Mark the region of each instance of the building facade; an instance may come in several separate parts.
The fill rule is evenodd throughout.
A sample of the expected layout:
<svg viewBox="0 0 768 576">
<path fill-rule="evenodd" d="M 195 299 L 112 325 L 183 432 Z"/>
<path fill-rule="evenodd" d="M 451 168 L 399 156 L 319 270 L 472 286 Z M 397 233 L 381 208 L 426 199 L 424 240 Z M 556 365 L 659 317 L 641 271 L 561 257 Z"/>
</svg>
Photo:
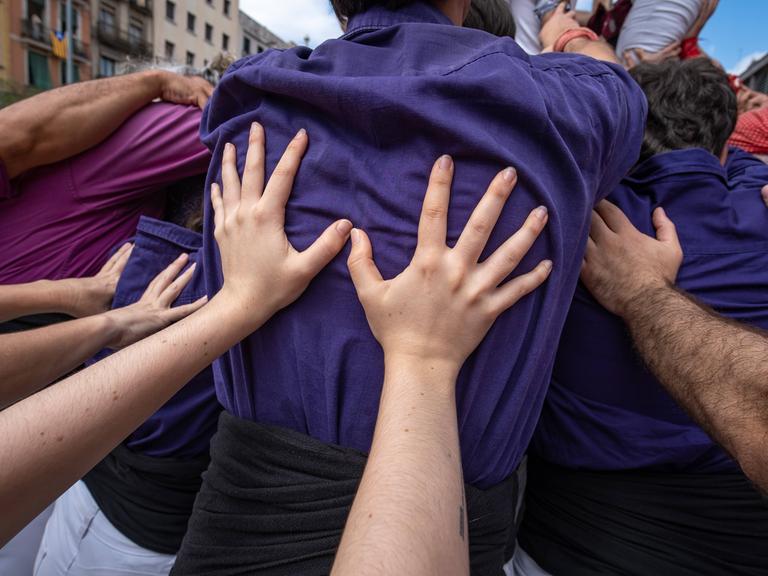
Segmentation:
<svg viewBox="0 0 768 576">
<path fill-rule="evenodd" d="M 241 11 L 239 12 L 240 40 L 238 51 L 234 54 L 238 57 L 244 57 L 253 54 L 260 53 L 271 48 L 277 48 L 282 49 L 294 46 L 293 42 L 286 42 L 273 33 L 268 29 L 249 16 L 245 12 Z"/>
<path fill-rule="evenodd" d="M 200 68 L 210 64 L 219 53 L 236 54 L 236 45 L 239 39 L 239 0 L 154 0 L 154 47 L 155 61 L 162 64 L 184 65 Z"/>
<path fill-rule="evenodd" d="M 0 24 L 0 63 L 6 90 L 47 89 L 65 84 L 66 56 L 66 43 L 64 39 L 66 28 L 66 0 L 0 0 L 4 23 Z M 85 0 L 73 0 L 73 47 L 74 81 L 92 78 L 90 46 L 91 40 L 91 11 L 89 2 Z"/>
<path fill-rule="evenodd" d="M 743 83 L 750 88 L 759 92 L 768 93 L 768 53 L 761 58 L 752 62 L 746 71 L 741 76 Z"/>
<path fill-rule="evenodd" d="M 153 62 L 153 45 L 154 28 L 153 23 L 153 0 L 91 0 L 95 41 L 92 53 L 92 64 L 95 78 L 109 77 L 121 72 L 127 65 Z"/>
</svg>

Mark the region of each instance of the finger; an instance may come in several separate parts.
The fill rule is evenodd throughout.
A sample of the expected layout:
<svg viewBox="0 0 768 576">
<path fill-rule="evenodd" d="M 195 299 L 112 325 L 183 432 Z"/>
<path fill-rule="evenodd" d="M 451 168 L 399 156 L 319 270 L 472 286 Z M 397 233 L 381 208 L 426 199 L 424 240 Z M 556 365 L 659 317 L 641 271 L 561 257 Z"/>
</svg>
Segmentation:
<svg viewBox="0 0 768 576">
<path fill-rule="evenodd" d="M 588 261 L 593 258 L 596 254 L 597 246 L 594 240 L 590 237 L 587 237 L 587 243 L 586 248 L 584 256 L 584 262 Z"/>
<path fill-rule="evenodd" d="M 239 203 L 240 199 L 240 179 L 237 171 L 236 158 L 236 150 L 234 144 L 226 143 L 224 149 L 222 163 L 223 203 L 226 214 L 231 214 Z"/>
<path fill-rule="evenodd" d="M 211 183 L 211 202 L 214 213 L 214 231 L 223 229 L 223 224 L 225 220 L 225 215 L 220 186 L 216 183 Z"/>
<path fill-rule="evenodd" d="M 312 279 L 341 251 L 349 236 L 353 226 L 350 220 L 342 219 L 329 226 L 312 245 L 299 254 L 301 269 Z"/>
<path fill-rule="evenodd" d="M 613 233 L 596 210 L 592 210 L 592 215 L 589 236 L 596 244 L 598 244 L 605 240 L 609 235 Z"/>
<path fill-rule="evenodd" d="M 548 215 L 546 208 L 542 206 L 532 211 L 521 228 L 501 245 L 481 266 L 487 283 L 495 287 L 514 271 L 517 266 L 533 245 L 547 223 Z"/>
<path fill-rule="evenodd" d="M 530 293 L 541 285 L 549 276 L 552 270 L 552 261 L 546 260 L 539 263 L 532 271 L 511 280 L 499 288 L 497 290 L 491 298 L 491 305 L 494 312 L 498 315 L 511 307 L 522 298 Z"/>
<path fill-rule="evenodd" d="M 486 245 L 491 233 L 495 226 L 507 200 L 517 181 L 516 171 L 510 167 L 497 174 L 474 210 L 457 243 L 455 249 L 460 252 L 473 263 L 477 261 Z"/>
<path fill-rule="evenodd" d="M 164 319 L 169 323 L 174 323 L 188 316 L 201 308 L 208 302 L 208 296 L 204 296 L 192 303 L 168 309 L 167 311 L 164 311 Z"/>
<path fill-rule="evenodd" d="M 134 246 L 133 244 L 127 244 L 128 248 L 124 250 L 125 245 L 118 251 L 119 257 L 114 263 L 110 271 L 111 274 L 116 274 L 118 277 L 122 275 L 122 273 L 126 266 L 132 253 Z"/>
<path fill-rule="evenodd" d="M 265 139 L 264 130 L 261 124 L 254 122 L 251 126 L 249 137 L 249 141 L 242 181 L 242 197 L 243 201 L 247 200 L 258 201 L 261 197 L 264 188 L 265 152 Z"/>
<path fill-rule="evenodd" d="M 618 206 L 606 200 L 603 200 L 596 205 L 595 209 L 609 228 L 614 232 L 618 233 L 623 230 L 629 228 L 635 228 Z"/>
<path fill-rule="evenodd" d="M 162 291 L 157 299 L 158 304 L 162 307 L 170 307 L 172 303 L 176 300 L 193 276 L 196 268 L 196 263 L 194 263 L 165 287 Z"/>
<path fill-rule="evenodd" d="M 301 129 L 290 142 L 270 177 L 263 194 L 263 200 L 269 208 L 284 210 L 292 189 L 295 177 L 308 144 L 308 136 L 305 130 Z"/>
<path fill-rule="evenodd" d="M 450 156 L 444 155 L 434 163 L 422 207 L 418 230 L 418 239 L 417 250 L 425 248 L 444 248 L 446 243 L 447 214 L 450 198 L 450 192 L 454 169 L 454 164 Z"/>
<path fill-rule="evenodd" d="M 768 185 L 767 185 L 762 188 L 761 193 L 762 198 L 767 208 L 768 206 Z"/>
<path fill-rule="evenodd" d="M 196 99 L 196 105 L 202 110 L 204 109 L 209 99 L 209 95 L 204 92 L 200 92 L 202 93 L 199 93 Z"/>
<path fill-rule="evenodd" d="M 657 239 L 662 242 L 668 243 L 680 246 L 676 228 L 672 220 L 668 218 L 663 208 L 657 207 L 654 211 L 652 217 Z"/>
<path fill-rule="evenodd" d="M 109 258 L 107 262 L 103 265 L 98 274 L 109 273 L 120 259 L 125 252 L 132 248 L 132 243 L 126 242 Z"/>
<path fill-rule="evenodd" d="M 636 64 L 633 54 L 631 49 L 628 49 L 623 52 L 623 59 L 625 63 L 626 66 L 630 68 L 634 67 Z"/>
<path fill-rule="evenodd" d="M 146 297 L 151 298 L 157 298 L 168 285 L 175 279 L 186 264 L 189 258 L 188 254 L 183 253 L 152 280 L 142 296 L 142 300 Z"/>
<path fill-rule="evenodd" d="M 383 281 L 382 277 L 373 259 L 372 248 L 371 242 L 366 233 L 362 230 L 356 229 L 352 231 L 352 248 L 347 263 L 351 278 L 359 298 Z"/>
</svg>

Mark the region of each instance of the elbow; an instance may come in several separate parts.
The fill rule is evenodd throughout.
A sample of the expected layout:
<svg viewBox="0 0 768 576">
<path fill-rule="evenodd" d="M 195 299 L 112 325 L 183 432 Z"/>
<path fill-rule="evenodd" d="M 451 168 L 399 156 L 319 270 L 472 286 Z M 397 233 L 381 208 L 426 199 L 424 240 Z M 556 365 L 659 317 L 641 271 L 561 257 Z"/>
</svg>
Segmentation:
<svg viewBox="0 0 768 576">
<path fill-rule="evenodd" d="M 744 473 L 747 477 L 763 495 L 768 494 L 768 452 L 761 448 L 758 442 L 754 446 L 746 450 L 738 456 L 738 461 Z M 764 437 L 768 435 L 768 430 L 766 430 Z"/>
<path fill-rule="evenodd" d="M 4 114 L 0 113 L 0 132 L 3 136 L 0 146 L 0 160 L 5 166 L 9 178 L 13 178 L 23 172 L 28 168 L 27 164 L 35 155 L 36 143 L 38 139 L 33 126 L 25 126 L 20 122 L 14 120 L 14 114 L 7 108 Z"/>
</svg>

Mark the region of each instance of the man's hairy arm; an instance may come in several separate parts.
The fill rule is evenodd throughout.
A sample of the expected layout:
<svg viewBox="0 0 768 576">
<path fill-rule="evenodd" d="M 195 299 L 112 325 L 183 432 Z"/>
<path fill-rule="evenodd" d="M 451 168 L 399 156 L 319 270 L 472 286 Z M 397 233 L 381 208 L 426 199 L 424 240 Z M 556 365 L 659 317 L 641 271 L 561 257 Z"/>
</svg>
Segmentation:
<svg viewBox="0 0 768 576">
<path fill-rule="evenodd" d="M 133 74 L 72 84 L 42 93 L 0 110 L 0 159 L 5 165 L 10 179 L 27 170 L 73 156 L 101 142 L 135 112 L 157 98 L 181 104 L 204 106 L 212 90 L 210 84 L 201 78 L 183 77 L 167 71 L 153 70 Z"/>
<path fill-rule="evenodd" d="M 768 492 L 768 458 L 764 450 L 768 431 L 768 334 L 722 317 L 675 288 L 673 284 L 682 260 L 682 252 L 673 224 L 659 207 L 653 214 L 657 240 L 640 233 L 616 206 L 604 200 L 595 209 L 581 280 L 602 305 L 625 321 L 640 354 L 659 381 L 692 418 L 733 456 L 753 482 Z"/>
</svg>

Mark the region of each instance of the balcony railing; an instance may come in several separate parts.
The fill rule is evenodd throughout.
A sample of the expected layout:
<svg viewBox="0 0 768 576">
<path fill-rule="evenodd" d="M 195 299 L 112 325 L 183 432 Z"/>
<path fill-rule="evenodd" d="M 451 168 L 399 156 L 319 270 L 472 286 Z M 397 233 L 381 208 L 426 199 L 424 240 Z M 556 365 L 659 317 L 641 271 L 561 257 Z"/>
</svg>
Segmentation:
<svg viewBox="0 0 768 576">
<path fill-rule="evenodd" d="M 152 55 L 152 44 L 147 42 L 142 38 L 130 35 L 125 31 L 120 30 L 113 24 L 108 22 L 98 21 L 97 32 L 99 41 L 129 55 L 140 56 Z"/>
<path fill-rule="evenodd" d="M 21 20 L 21 32 L 23 38 L 29 39 L 44 45 L 50 49 L 52 45 L 51 38 L 52 30 L 41 23 L 28 19 Z M 75 38 L 73 40 L 73 54 L 82 58 L 89 58 L 89 54 L 88 45 Z"/>
</svg>

